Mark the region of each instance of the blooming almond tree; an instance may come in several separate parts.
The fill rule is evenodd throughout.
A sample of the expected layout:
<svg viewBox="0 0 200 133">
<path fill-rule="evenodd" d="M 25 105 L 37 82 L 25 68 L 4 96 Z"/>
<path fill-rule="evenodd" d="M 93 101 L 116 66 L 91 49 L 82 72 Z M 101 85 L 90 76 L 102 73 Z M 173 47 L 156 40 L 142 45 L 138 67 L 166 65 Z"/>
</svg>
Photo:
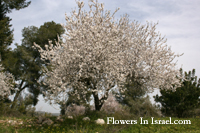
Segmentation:
<svg viewBox="0 0 200 133">
<path fill-rule="evenodd" d="M 9 95 L 10 97 L 11 91 L 13 88 L 13 84 L 12 84 L 14 80 L 13 76 L 9 73 L 5 72 L 3 72 L 3 68 L 1 64 L 0 65 L 0 100 L 1 100 L 8 97 Z"/>
<path fill-rule="evenodd" d="M 116 88 L 120 91 L 124 92 L 123 85 L 127 76 L 134 77 L 135 81 L 141 84 L 145 88 L 149 90 L 163 86 L 168 89 L 172 88 L 174 89 L 180 85 L 180 81 L 175 76 L 180 76 L 179 71 L 176 67 L 176 63 L 174 63 L 174 58 L 181 55 L 175 55 L 166 44 L 166 39 L 159 34 L 161 33 L 155 32 L 157 24 L 147 23 L 146 25 L 142 25 L 136 22 L 130 22 L 126 14 L 117 21 L 113 18 L 118 9 L 112 14 L 108 11 L 104 11 L 104 5 L 96 0 L 96 1 L 91 0 L 88 5 L 90 9 L 89 12 L 83 11 L 84 3 L 78 1 L 77 4 L 79 9 L 77 13 L 75 9 L 71 12 L 71 16 L 66 15 L 66 25 L 63 25 L 66 31 L 62 42 L 57 42 L 54 47 L 50 40 L 48 45 L 43 49 L 38 45 L 34 43 L 34 48 L 38 49 L 41 54 L 41 58 L 44 60 L 49 60 L 51 65 L 51 69 L 45 69 L 46 74 L 44 80 L 44 84 L 50 87 L 45 94 L 47 99 L 59 102 L 61 94 L 64 95 L 77 88 L 75 92 L 78 98 L 87 94 L 90 92 L 93 96 L 96 110 L 100 110 L 104 102 L 107 98 L 110 90 Z"/>
</svg>

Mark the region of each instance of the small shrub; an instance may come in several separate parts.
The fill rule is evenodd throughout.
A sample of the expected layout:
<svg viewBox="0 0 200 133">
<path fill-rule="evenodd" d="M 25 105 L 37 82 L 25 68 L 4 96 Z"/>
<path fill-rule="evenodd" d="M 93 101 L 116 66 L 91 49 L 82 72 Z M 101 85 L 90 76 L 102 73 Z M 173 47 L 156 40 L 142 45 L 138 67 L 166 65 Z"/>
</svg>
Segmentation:
<svg viewBox="0 0 200 133">
<path fill-rule="evenodd" d="M 106 101 L 104 103 L 101 109 L 101 111 L 105 112 L 107 114 L 111 114 L 117 112 L 122 111 L 122 105 L 117 102 L 115 97 L 112 95 L 110 95 Z"/>
<path fill-rule="evenodd" d="M 68 106 L 66 111 L 66 115 L 75 116 L 75 117 L 81 115 L 85 114 L 85 107 L 81 105 L 80 106 L 75 104 L 73 105 Z"/>
</svg>

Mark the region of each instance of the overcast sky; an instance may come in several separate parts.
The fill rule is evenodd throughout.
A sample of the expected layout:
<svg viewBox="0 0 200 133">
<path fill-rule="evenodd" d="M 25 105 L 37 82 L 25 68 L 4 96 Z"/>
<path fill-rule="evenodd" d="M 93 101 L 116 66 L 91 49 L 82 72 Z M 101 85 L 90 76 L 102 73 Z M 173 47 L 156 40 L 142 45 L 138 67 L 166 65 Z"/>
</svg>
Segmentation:
<svg viewBox="0 0 200 133">
<path fill-rule="evenodd" d="M 199 50 L 200 52 L 200 0 L 99 0 L 100 3 L 104 3 L 105 10 L 111 10 L 113 13 L 118 6 L 120 9 L 116 14 L 115 18 L 118 19 L 123 15 L 127 13 L 131 21 L 135 20 L 145 25 L 146 21 L 155 23 L 159 22 L 157 29 L 161 34 L 161 35 L 166 36 L 168 46 L 171 46 L 173 52 L 181 54 L 184 53 L 184 55 L 176 59 L 177 61 L 178 59 L 177 68 L 182 67 L 184 71 L 188 71 L 194 68 L 196 69 L 196 74 L 200 79 L 200 60 L 199 62 L 200 55 Z M 12 18 L 11 23 L 14 29 L 14 43 L 21 44 L 22 34 L 21 32 L 24 27 L 32 26 L 36 26 L 38 27 L 44 24 L 44 22 L 55 21 L 53 22 L 65 24 L 65 13 L 70 16 L 70 13 L 74 8 L 78 9 L 75 0 L 31 0 L 31 5 L 28 7 L 19 11 L 14 11 L 8 15 Z M 54 112 L 59 112 L 59 109 L 57 106 L 58 111 L 45 104 L 41 100 L 37 106 L 37 110 L 43 111 Z M 89 10 L 88 5 L 88 0 L 83 0 L 85 4 L 84 9 Z"/>
</svg>

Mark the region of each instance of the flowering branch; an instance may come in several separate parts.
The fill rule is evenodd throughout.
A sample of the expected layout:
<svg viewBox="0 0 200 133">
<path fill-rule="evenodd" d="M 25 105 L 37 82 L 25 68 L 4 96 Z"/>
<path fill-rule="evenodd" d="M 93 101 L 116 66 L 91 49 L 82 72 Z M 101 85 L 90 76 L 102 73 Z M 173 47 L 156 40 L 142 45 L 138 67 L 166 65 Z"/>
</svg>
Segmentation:
<svg viewBox="0 0 200 133">
<path fill-rule="evenodd" d="M 0 100 L 6 98 L 11 95 L 11 91 L 13 88 L 13 84 L 11 84 L 15 82 L 14 81 L 13 75 L 7 72 L 3 72 L 4 69 L 0 63 Z"/>
<path fill-rule="evenodd" d="M 92 0 L 89 2 L 90 12 L 82 11 L 84 4 L 83 2 L 77 2 L 79 9 L 78 14 L 74 9 L 71 13 L 70 18 L 66 13 L 66 25 L 63 25 L 66 31 L 65 35 L 62 37 L 65 41 L 62 43 L 57 42 L 54 47 L 51 40 L 44 51 L 37 43 L 33 45 L 40 51 L 42 59 L 49 60 L 52 67 L 52 71 L 48 70 L 45 70 L 46 74 L 45 84 L 49 85 L 50 90 L 46 91 L 46 95 L 49 100 L 59 100 L 58 93 L 65 93 L 66 91 L 78 87 L 80 91 L 76 94 L 87 94 L 88 91 L 93 92 L 93 95 L 96 100 L 95 104 L 101 105 L 106 100 L 106 96 L 100 100 L 99 95 L 102 94 L 106 94 L 112 87 L 117 86 L 120 91 L 128 75 L 135 78 L 135 80 L 149 90 L 163 86 L 169 90 L 172 86 L 175 90 L 176 86 L 180 86 L 180 82 L 175 76 L 180 76 L 179 71 L 176 67 L 176 63 L 173 62 L 175 58 L 181 56 L 174 54 L 166 44 L 166 39 L 159 33 L 155 31 L 157 24 L 147 23 L 146 25 L 142 25 L 136 22 L 129 22 L 128 16 L 124 15 L 117 23 L 114 19 L 114 14 L 120 9 L 117 9 L 111 16 L 110 11 L 104 11 L 104 7 L 102 3 L 100 4 Z M 172 84 L 176 85 L 173 87 Z"/>
</svg>

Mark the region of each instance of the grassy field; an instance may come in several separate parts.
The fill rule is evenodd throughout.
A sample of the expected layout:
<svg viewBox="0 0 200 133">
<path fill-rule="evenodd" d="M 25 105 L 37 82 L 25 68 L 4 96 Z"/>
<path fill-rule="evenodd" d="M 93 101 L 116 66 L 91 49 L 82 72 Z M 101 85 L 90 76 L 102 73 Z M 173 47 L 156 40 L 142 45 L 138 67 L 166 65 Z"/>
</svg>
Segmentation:
<svg viewBox="0 0 200 133">
<path fill-rule="evenodd" d="M 0 133 L 175 133 L 173 132 L 182 133 L 200 133 L 200 118 L 184 118 L 186 119 L 171 118 L 171 121 L 174 122 L 174 120 L 182 120 L 181 123 L 185 120 L 190 120 L 192 124 L 151 124 L 152 118 L 144 118 L 142 119 L 148 121 L 148 124 L 141 124 L 141 118 L 139 118 L 135 119 L 134 117 L 120 116 L 120 114 L 113 114 L 108 116 L 97 113 L 92 113 L 87 115 L 92 120 L 88 121 L 84 121 L 82 120 L 84 116 L 80 116 L 76 118 L 72 119 L 64 118 L 64 122 L 60 122 L 56 121 L 56 117 L 48 117 L 55 122 L 53 124 L 49 126 L 47 125 L 37 124 L 37 117 L 28 117 L 30 118 L 24 117 L 17 118 L 11 117 L 0 117 Z M 137 120 L 137 124 L 111 124 L 107 124 L 107 117 L 114 117 L 116 121 L 117 120 Z M 97 125 L 94 121 L 99 118 L 103 118 L 104 119 L 106 123 L 103 125 Z M 165 118 L 154 118 L 154 120 L 169 120 L 169 116 Z M 14 124 L 7 122 L 10 120 L 16 121 L 16 123 Z M 22 123 L 23 120 L 23 125 Z"/>
</svg>

